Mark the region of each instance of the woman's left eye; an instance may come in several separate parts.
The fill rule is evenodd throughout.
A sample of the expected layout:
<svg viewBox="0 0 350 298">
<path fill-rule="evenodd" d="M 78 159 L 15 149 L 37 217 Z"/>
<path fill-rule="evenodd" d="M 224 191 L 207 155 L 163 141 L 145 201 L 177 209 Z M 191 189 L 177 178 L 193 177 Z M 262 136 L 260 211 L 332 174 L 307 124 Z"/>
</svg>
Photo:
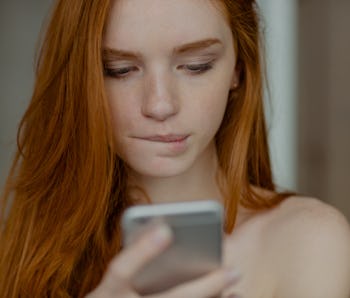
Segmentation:
<svg viewBox="0 0 350 298">
<path fill-rule="evenodd" d="M 213 65 L 212 62 L 208 62 L 210 63 L 196 64 L 190 64 L 181 66 L 181 68 L 184 68 L 190 72 L 194 74 L 198 74 L 203 73 L 211 69 L 212 69 Z"/>
</svg>

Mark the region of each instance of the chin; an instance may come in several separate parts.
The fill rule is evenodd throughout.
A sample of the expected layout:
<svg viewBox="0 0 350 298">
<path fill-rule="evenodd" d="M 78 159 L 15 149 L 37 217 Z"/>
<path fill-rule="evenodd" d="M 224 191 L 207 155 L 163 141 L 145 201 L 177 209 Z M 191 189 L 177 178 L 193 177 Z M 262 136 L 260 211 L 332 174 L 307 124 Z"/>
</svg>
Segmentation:
<svg viewBox="0 0 350 298">
<path fill-rule="evenodd" d="M 151 160 L 145 161 L 145 160 L 140 163 L 128 163 L 129 167 L 138 175 L 155 178 L 167 178 L 177 176 L 182 174 L 186 172 L 190 168 L 192 164 L 187 160 L 182 160 L 166 158 L 158 158 L 155 160 Z"/>
</svg>

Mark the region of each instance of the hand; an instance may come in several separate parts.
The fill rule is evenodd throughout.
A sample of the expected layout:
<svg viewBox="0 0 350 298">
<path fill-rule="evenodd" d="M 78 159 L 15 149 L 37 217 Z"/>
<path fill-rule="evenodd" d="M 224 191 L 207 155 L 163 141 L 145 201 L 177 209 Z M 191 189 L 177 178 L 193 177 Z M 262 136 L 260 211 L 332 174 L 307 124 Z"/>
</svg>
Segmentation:
<svg viewBox="0 0 350 298">
<path fill-rule="evenodd" d="M 136 298 L 141 297 L 132 287 L 131 280 L 141 269 L 144 266 L 163 251 L 171 243 L 172 237 L 170 229 L 166 226 L 162 225 L 154 228 L 146 233 L 120 253 L 112 260 L 101 282 L 96 289 L 87 295 L 86 298 L 114 298 L 118 297 L 129 298 Z M 195 280 L 188 282 L 182 284 L 164 292 L 146 297 L 150 298 L 159 298 L 208 297 L 218 296 L 226 288 L 235 284 L 238 280 L 238 275 L 234 271 L 221 268 Z"/>
</svg>

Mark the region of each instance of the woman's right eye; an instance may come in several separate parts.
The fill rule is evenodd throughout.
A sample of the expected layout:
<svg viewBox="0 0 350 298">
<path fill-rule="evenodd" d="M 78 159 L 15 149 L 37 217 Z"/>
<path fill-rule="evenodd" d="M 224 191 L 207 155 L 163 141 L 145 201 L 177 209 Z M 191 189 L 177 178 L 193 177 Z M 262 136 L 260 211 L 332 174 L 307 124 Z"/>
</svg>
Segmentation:
<svg viewBox="0 0 350 298">
<path fill-rule="evenodd" d="M 127 76 L 131 71 L 137 70 L 137 68 L 135 67 L 131 67 L 115 68 L 111 68 L 105 67 L 104 70 L 104 75 L 107 76 L 119 79 L 119 78 L 123 78 Z"/>
</svg>

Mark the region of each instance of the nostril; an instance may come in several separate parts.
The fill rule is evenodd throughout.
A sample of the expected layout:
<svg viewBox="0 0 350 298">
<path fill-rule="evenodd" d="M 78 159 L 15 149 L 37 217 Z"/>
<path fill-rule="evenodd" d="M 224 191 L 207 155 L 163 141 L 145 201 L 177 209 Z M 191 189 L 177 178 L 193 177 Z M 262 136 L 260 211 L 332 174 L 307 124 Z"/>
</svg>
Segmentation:
<svg viewBox="0 0 350 298">
<path fill-rule="evenodd" d="M 168 97 L 155 97 L 149 98 L 143 102 L 142 108 L 142 112 L 144 116 L 152 118 L 163 121 L 177 113 L 179 109 L 178 104 L 176 101 Z"/>
<path fill-rule="evenodd" d="M 142 106 L 142 112 L 145 117 L 152 118 L 159 121 L 163 121 L 179 112 L 179 102 L 176 96 L 176 91 L 173 79 L 164 69 L 154 69 L 154 71 L 148 73 L 147 77 L 144 82 L 144 96 Z"/>
</svg>

